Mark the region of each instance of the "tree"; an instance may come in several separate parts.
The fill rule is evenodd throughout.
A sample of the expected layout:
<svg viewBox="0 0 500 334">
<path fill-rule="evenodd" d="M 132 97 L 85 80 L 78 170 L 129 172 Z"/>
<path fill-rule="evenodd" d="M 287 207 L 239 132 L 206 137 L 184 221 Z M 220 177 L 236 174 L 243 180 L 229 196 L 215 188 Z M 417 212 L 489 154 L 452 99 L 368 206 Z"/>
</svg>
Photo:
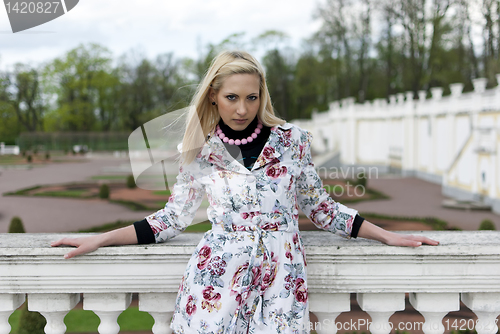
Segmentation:
<svg viewBox="0 0 500 334">
<path fill-rule="evenodd" d="M 484 76 L 489 79 L 489 84 L 493 85 L 496 80 L 495 76 L 500 70 L 500 59 L 499 55 L 500 51 L 500 1 L 496 0 L 482 0 L 482 12 L 484 20 L 483 33 L 484 46 L 483 51 Z"/>
<path fill-rule="evenodd" d="M 448 74 L 445 70 L 446 62 L 446 54 L 443 41 L 444 36 L 452 30 L 449 24 L 445 20 L 447 12 L 450 8 L 451 4 L 451 0 L 433 0 L 432 15 L 431 19 L 432 27 L 432 34 L 430 46 L 428 54 L 426 68 L 427 72 L 425 81 L 428 82 L 430 86 L 447 86 L 449 83 L 446 76 L 442 75 L 444 73 Z"/>
<path fill-rule="evenodd" d="M 285 119 L 290 120 L 290 117 L 293 113 L 293 108 L 291 94 L 293 75 L 293 67 L 283 53 L 278 50 L 279 49 L 269 50 L 263 59 L 263 65 L 266 69 L 266 80 L 271 98 L 273 102 L 273 106 L 277 114 Z"/>
<path fill-rule="evenodd" d="M 108 93 L 113 96 L 113 88 L 117 85 L 116 77 L 111 74 L 111 55 L 109 50 L 97 44 L 81 45 L 70 51 L 62 58 L 57 58 L 45 68 L 45 75 L 48 87 L 46 92 L 57 96 L 57 106 L 53 116 L 58 120 L 57 128 L 53 130 L 87 131 L 99 129 L 97 116 L 105 120 L 111 119 L 116 110 L 114 105 L 103 103 L 107 99 L 102 95 Z"/>
<path fill-rule="evenodd" d="M 0 77 L 0 111 L 2 117 L 11 120 L 13 117 L 19 125 L 15 128 L 32 132 L 43 129 L 43 116 L 45 109 L 45 104 L 42 98 L 40 77 L 38 69 L 17 62 L 12 72 L 4 72 Z"/>
<path fill-rule="evenodd" d="M 153 64 L 146 58 L 141 58 L 140 63 L 135 66 L 129 63 L 122 63 L 120 70 L 122 83 L 121 88 L 119 104 L 120 112 L 120 117 L 124 128 L 128 130 L 134 130 L 144 123 L 157 116 L 153 113 L 156 106 L 155 87 L 155 82 L 156 70 Z"/>
<path fill-rule="evenodd" d="M 0 72 L 0 142 L 4 142 L 14 144 L 16 138 L 22 130 L 21 124 L 19 123 L 15 114 L 14 108 L 11 102 L 12 95 L 9 91 L 10 87 L 10 78 L 8 72 Z"/>
<path fill-rule="evenodd" d="M 315 56 L 312 52 L 301 54 L 295 67 L 293 87 L 293 93 L 296 112 L 293 116 L 295 118 L 310 118 L 313 110 L 324 110 L 328 109 L 329 95 L 328 89 L 329 85 L 328 80 L 331 77 L 321 70 L 328 70 Z"/>
</svg>

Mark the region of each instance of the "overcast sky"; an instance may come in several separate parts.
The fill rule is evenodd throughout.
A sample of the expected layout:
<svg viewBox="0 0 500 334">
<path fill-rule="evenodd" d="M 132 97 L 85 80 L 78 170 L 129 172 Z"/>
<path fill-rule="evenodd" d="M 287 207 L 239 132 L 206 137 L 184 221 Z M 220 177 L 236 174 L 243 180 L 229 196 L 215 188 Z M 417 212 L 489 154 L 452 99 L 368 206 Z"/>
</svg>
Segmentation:
<svg viewBox="0 0 500 334">
<path fill-rule="evenodd" d="M 152 58 L 160 53 L 173 52 L 176 57 L 186 56 L 196 58 L 200 42 L 203 47 L 208 43 L 218 43 L 232 33 L 245 32 L 246 41 L 270 29 L 283 31 L 290 36 L 290 46 L 299 47 L 302 39 L 309 36 L 319 28 L 319 23 L 312 18 L 313 11 L 323 0 L 254 0 L 250 1 L 238 0 L 154 0 L 80 0 L 77 6 L 66 14 L 52 21 L 25 31 L 13 34 L 10 25 L 5 7 L 0 4 L 0 68 L 4 69 L 16 62 L 36 64 L 61 56 L 67 51 L 83 43 L 96 42 L 109 48 L 113 53 L 114 59 L 133 48 L 141 50 L 147 57 Z"/>
</svg>

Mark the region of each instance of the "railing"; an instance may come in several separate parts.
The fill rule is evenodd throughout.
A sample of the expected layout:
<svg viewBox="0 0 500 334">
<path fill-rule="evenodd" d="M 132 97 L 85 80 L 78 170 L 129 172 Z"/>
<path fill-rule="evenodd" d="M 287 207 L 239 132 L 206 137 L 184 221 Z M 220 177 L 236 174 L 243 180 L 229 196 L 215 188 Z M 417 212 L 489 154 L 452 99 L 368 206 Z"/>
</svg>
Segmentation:
<svg viewBox="0 0 500 334">
<path fill-rule="evenodd" d="M 444 333 L 442 320 L 446 313 L 459 310 L 460 300 L 479 317 L 475 328 L 479 334 L 496 333 L 498 329 L 495 321 L 500 312 L 500 232 L 492 231 L 466 232 L 417 232 L 441 241 L 440 246 L 423 246 L 418 248 L 390 247 L 374 241 L 362 239 L 346 240 L 326 232 L 301 232 L 306 247 L 310 309 L 319 319 L 313 326 L 319 333 L 335 333 L 337 327 L 334 321 L 340 313 L 350 310 L 350 293 L 356 293 L 359 306 L 370 315 L 372 321 L 369 329 L 373 333 L 387 333 L 391 332 L 390 315 L 405 308 L 405 293 L 409 293 L 411 305 L 426 318 L 422 328 L 425 333 Z M 101 319 L 99 334 L 114 334 L 120 332 L 116 317 L 130 305 L 132 293 L 139 293 L 139 309 L 150 313 L 156 321 L 152 333 L 159 334 L 170 333 L 169 324 L 179 283 L 187 262 L 201 238 L 200 234 L 184 233 L 166 243 L 157 245 L 106 247 L 87 255 L 68 260 L 62 258 L 69 248 L 50 248 L 49 242 L 68 235 L 56 234 L 0 234 L 0 334 L 9 333 L 8 317 L 28 298 L 28 308 L 41 313 L 47 319 L 46 334 L 63 334 L 66 328 L 63 321 L 65 314 L 77 304 L 83 293 L 83 309 L 94 311 Z"/>
</svg>

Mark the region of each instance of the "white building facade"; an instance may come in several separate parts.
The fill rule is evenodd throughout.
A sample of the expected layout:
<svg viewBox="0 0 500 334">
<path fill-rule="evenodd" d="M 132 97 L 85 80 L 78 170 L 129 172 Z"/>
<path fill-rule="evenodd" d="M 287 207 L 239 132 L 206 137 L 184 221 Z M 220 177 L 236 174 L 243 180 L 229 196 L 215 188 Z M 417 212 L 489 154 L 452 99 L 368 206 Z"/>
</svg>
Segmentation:
<svg viewBox="0 0 500 334">
<path fill-rule="evenodd" d="M 314 139 L 312 148 L 316 153 L 339 152 L 342 166 L 375 166 L 384 172 L 397 170 L 405 176 L 413 176 L 442 185 L 442 194 L 460 200 L 479 201 L 491 206 L 494 213 L 500 213 L 500 157 L 497 153 L 500 146 L 500 84 L 492 89 L 486 89 L 486 79 L 478 78 L 473 81 L 474 91 L 462 94 L 463 84 L 458 83 L 450 85 L 451 95 L 442 97 L 443 89 L 439 87 L 431 89 L 432 98 L 426 99 L 426 91 L 419 92 L 419 99 L 414 101 L 412 92 L 391 96 L 388 103 L 384 98 L 361 104 L 354 103 L 354 98 L 347 98 L 340 101 L 331 103 L 328 112 L 313 113 L 312 120 L 293 120 L 294 123 L 312 132 Z M 500 73 L 496 81 L 500 83 Z"/>
</svg>

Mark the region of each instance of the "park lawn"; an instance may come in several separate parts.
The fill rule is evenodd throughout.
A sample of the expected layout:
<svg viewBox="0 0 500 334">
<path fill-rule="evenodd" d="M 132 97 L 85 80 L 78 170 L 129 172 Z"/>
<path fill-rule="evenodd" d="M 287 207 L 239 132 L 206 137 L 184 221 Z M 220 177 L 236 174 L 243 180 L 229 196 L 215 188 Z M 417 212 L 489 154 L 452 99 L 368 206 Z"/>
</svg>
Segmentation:
<svg viewBox="0 0 500 334">
<path fill-rule="evenodd" d="M 197 224 L 193 224 L 189 226 L 185 229 L 185 232 L 205 232 L 211 229 L 212 227 L 211 222 L 207 220 Z"/>
<path fill-rule="evenodd" d="M 96 333 L 100 322 L 99 317 L 91 311 L 80 309 L 76 309 L 69 311 L 65 318 L 65 322 L 67 329 L 66 333 Z M 148 313 L 139 311 L 137 307 L 130 307 L 122 313 L 118 318 L 118 324 L 120 325 L 121 331 L 150 331 L 154 323 L 153 318 Z M 17 331 L 21 310 L 17 310 L 9 317 L 9 322 L 12 327 L 11 334 L 15 334 Z"/>
<path fill-rule="evenodd" d="M 170 196 L 171 194 L 170 190 L 161 190 L 159 191 L 154 191 L 153 194 L 163 196 Z"/>
<path fill-rule="evenodd" d="M 9 155 L 0 155 L 0 165 L 3 164 L 21 164 L 26 163 L 26 158 L 22 157 L 23 156 Z"/>
<path fill-rule="evenodd" d="M 59 197 L 66 197 L 79 198 L 92 197 L 90 196 L 84 196 L 84 194 L 88 192 L 87 190 L 75 189 L 76 190 L 71 190 L 51 191 L 47 191 L 34 194 L 34 196 L 40 196 Z"/>
<path fill-rule="evenodd" d="M 127 180 L 125 179 L 129 176 L 127 175 L 98 175 L 90 177 L 93 180 Z"/>
</svg>

